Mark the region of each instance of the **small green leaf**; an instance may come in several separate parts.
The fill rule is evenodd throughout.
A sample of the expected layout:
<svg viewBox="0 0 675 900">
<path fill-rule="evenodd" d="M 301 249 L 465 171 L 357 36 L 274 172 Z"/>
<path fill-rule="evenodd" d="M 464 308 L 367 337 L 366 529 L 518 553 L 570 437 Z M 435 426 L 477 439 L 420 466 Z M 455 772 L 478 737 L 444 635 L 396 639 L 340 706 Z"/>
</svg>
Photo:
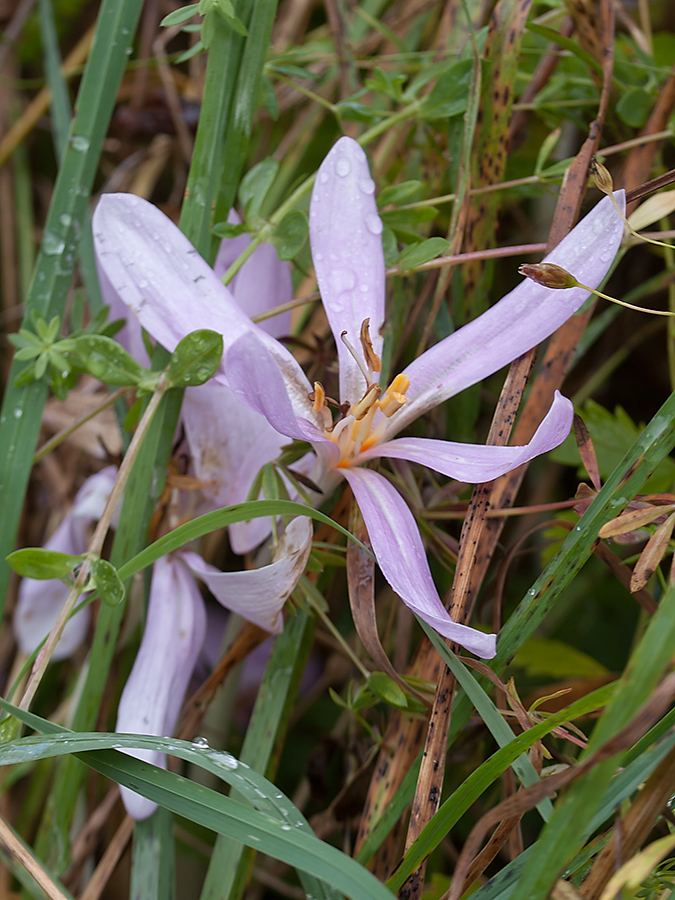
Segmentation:
<svg viewBox="0 0 675 900">
<path fill-rule="evenodd" d="M 86 334 L 75 339 L 75 348 L 71 352 L 71 361 L 78 368 L 92 375 L 105 383 L 113 385 L 131 386 L 138 385 L 146 381 L 149 374 L 125 349 L 114 340 L 103 335 L 90 335 Z"/>
<path fill-rule="evenodd" d="M 396 235 L 391 228 L 385 227 L 382 233 L 382 238 L 385 266 L 389 268 L 397 264 L 399 259 L 399 253 Z"/>
<path fill-rule="evenodd" d="M 206 49 L 204 42 L 200 39 L 190 48 L 176 58 L 174 62 L 176 65 L 181 64 L 198 55 Z"/>
<path fill-rule="evenodd" d="M 34 359 L 42 353 L 42 349 L 37 346 L 28 346 L 18 350 L 13 357 L 18 360 L 22 360 Z"/>
<path fill-rule="evenodd" d="M 382 672 L 372 672 L 368 679 L 368 686 L 374 695 L 384 702 L 399 709 L 407 709 L 408 705 L 408 698 L 404 691 L 389 676 Z"/>
<path fill-rule="evenodd" d="M 336 106 L 335 110 L 338 116 L 348 120 L 366 123 L 370 123 L 374 120 L 383 118 L 387 115 L 386 111 L 375 109 L 357 100 L 352 99 L 340 101 Z"/>
<path fill-rule="evenodd" d="M 203 384 L 211 378 L 217 370 L 223 354 L 223 339 L 221 335 L 213 331 L 202 329 L 191 333 L 181 340 L 172 354 L 167 376 L 171 386 L 177 387 L 195 386 Z"/>
<path fill-rule="evenodd" d="M 314 79 L 317 77 L 315 73 L 296 65 L 275 61 L 268 63 L 265 67 L 265 71 L 273 72 L 277 72 L 288 77 L 304 79 Z"/>
<path fill-rule="evenodd" d="M 419 113 L 421 118 L 428 120 L 447 118 L 458 115 L 466 111 L 469 90 L 472 78 L 473 60 L 466 59 L 459 61 L 452 66 L 449 71 L 441 76 L 432 90 L 420 104 Z"/>
<path fill-rule="evenodd" d="M 280 165 L 274 158 L 266 158 L 248 171 L 241 181 L 238 194 L 240 202 L 245 211 L 246 220 L 258 218 L 265 198 L 276 177 Z"/>
<path fill-rule="evenodd" d="M 379 207 L 394 203 L 397 204 L 410 200 L 421 191 L 423 187 L 423 183 L 416 180 L 411 180 L 386 187 L 380 191 L 377 202 Z"/>
<path fill-rule="evenodd" d="M 279 106 L 272 82 L 267 74 L 263 71 L 260 90 L 261 92 L 261 102 L 269 114 L 273 121 L 277 121 L 280 113 Z"/>
<path fill-rule="evenodd" d="M 94 559 L 91 563 L 91 579 L 87 587 L 94 590 L 108 606 L 115 606 L 122 602 L 124 595 L 124 587 L 115 567 L 108 561 L 101 559 Z"/>
<path fill-rule="evenodd" d="M 163 27 L 169 27 L 182 24 L 197 14 L 199 7 L 199 3 L 195 3 L 175 10 L 163 18 L 159 24 Z"/>
<path fill-rule="evenodd" d="M 412 269 L 444 253 L 449 248 L 449 242 L 443 238 L 437 237 L 433 237 L 407 247 L 401 254 L 399 264 L 402 269 Z"/>
<path fill-rule="evenodd" d="M 641 128 L 645 124 L 653 106 L 653 99 L 649 93 L 639 88 L 634 88 L 625 92 L 618 101 L 615 108 L 618 116 L 628 125 L 635 128 Z"/>
<path fill-rule="evenodd" d="M 86 559 L 86 555 L 70 555 L 41 548 L 23 548 L 10 554 L 7 559 L 11 567 L 21 576 L 40 580 L 57 579 L 63 578 L 71 572 Z"/>
<path fill-rule="evenodd" d="M 239 18 L 237 17 L 231 0 L 212 0 L 213 7 L 230 26 L 232 29 L 243 37 L 247 37 L 248 33 L 246 28 Z"/>
<path fill-rule="evenodd" d="M 607 668 L 587 654 L 561 641 L 548 638 L 531 637 L 514 656 L 512 665 L 524 669 L 531 678 L 543 677 L 553 679 L 575 678 L 580 679 L 606 677 L 610 675 Z"/>
<path fill-rule="evenodd" d="M 277 250 L 278 255 L 281 260 L 292 260 L 302 249 L 307 239 L 309 226 L 307 214 L 298 210 L 294 210 L 285 215 L 273 233 L 271 240 Z"/>
<path fill-rule="evenodd" d="M 421 224 L 432 220 L 436 217 L 438 210 L 434 207 L 427 206 L 408 209 L 395 209 L 381 212 L 380 216 L 384 224 L 393 227 L 407 227 L 412 225 Z"/>
<path fill-rule="evenodd" d="M 224 239 L 231 239 L 247 232 L 245 223 L 236 224 L 225 221 L 215 224 L 212 231 L 215 236 Z"/>
<path fill-rule="evenodd" d="M 201 41 L 207 50 L 210 48 L 215 32 L 215 13 L 210 10 L 204 15 L 201 32 Z"/>
</svg>

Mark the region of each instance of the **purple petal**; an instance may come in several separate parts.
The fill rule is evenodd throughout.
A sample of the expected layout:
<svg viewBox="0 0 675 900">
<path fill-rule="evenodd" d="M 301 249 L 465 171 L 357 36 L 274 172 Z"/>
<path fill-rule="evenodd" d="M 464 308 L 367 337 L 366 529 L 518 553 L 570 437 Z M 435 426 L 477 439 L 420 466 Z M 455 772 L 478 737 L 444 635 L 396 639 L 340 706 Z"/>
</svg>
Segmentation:
<svg viewBox="0 0 675 900">
<path fill-rule="evenodd" d="M 269 565 L 256 569 L 231 572 L 220 572 L 192 552 L 183 552 L 183 559 L 194 575 L 204 582 L 222 605 L 263 629 L 278 634 L 283 628 L 282 608 L 304 571 L 311 547 L 312 537 L 311 521 L 305 517 L 298 517 L 291 521 L 278 545 L 274 561 Z"/>
<path fill-rule="evenodd" d="M 103 268 L 99 267 L 98 273 L 103 302 L 110 307 L 108 319 L 113 322 L 122 318 L 125 322 L 124 327 L 114 335 L 116 341 L 138 362 L 145 367 L 149 369 L 150 361 L 143 338 L 141 325 L 136 317 L 122 300 L 117 292 L 112 286 Z"/>
<path fill-rule="evenodd" d="M 490 481 L 509 471 L 558 446 L 569 434 L 573 417 L 573 404 L 556 390 L 551 408 L 528 444 L 523 446 L 491 446 L 466 444 L 419 438 L 400 438 L 376 446 L 362 454 L 362 458 L 371 459 L 379 456 L 403 459 L 419 463 L 457 480 L 469 483 L 480 483 Z"/>
<path fill-rule="evenodd" d="M 583 305 L 589 294 L 580 288 L 552 290 L 525 279 L 516 288 L 483 314 L 425 352 L 404 371 L 411 378 L 407 404 L 390 419 L 388 438 L 436 405 L 497 371 L 549 336 Z M 598 286 L 608 271 L 618 249 L 623 233 L 623 221 L 608 197 L 600 201 L 544 261 L 562 266 L 582 283 L 594 288 Z M 626 205 L 624 191 L 617 191 L 615 195 L 621 209 Z"/>
<path fill-rule="evenodd" d="M 441 601 L 433 581 L 419 531 L 411 511 L 395 488 L 382 476 L 370 470 L 358 467 L 341 470 L 353 492 L 364 519 L 377 561 L 386 579 L 405 604 L 442 635 L 483 658 L 493 658 L 496 652 L 496 635 L 484 633 L 453 621 Z"/>
<path fill-rule="evenodd" d="M 178 558 L 163 557 L 154 564 L 145 630 L 135 662 L 120 699 L 116 732 L 171 737 L 190 678 L 205 636 L 206 615 L 203 601 L 193 578 Z M 156 809 L 155 803 L 122 786 L 121 793 L 127 812 L 136 819 L 144 819 Z M 164 767 L 166 758 L 160 752 L 141 749 L 127 752 L 134 757 Z"/>
<path fill-rule="evenodd" d="M 246 501 L 255 478 L 264 465 L 276 459 L 287 439 L 272 427 L 265 418 L 239 402 L 228 387 L 212 383 L 195 388 L 187 388 L 181 410 L 195 476 L 205 484 L 202 490 L 213 509 Z M 257 518 L 230 526 L 229 532 L 232 549 L 239 554 L 250 552 L 270 534 L 270 524 L 267 518 Z"/>
<path fill-rule="evenodd" d="M 363 376 L 340 338 L 341 333 L 346 330 L 351 344 L 360 352 L 359 336 L 361 325 L 365 318 L 370 318 L 370 336 L 376 353 L 381 355 L 382 339 L 380 333 L 384 316 L 385 273 L 381 235 L 382 227 L 374 197 L 375 186 L 371 178 L 365 153 L 353 139 L 343 136 L 329 152 L 318 171 L 310 205 L 310 239 L 313 259 L 322 300 L 337 344 L 340 372 L 340 399 L 354 404 L 362 397 L 366 388 Z"/>
<path fill-rule="evenodd" d="M 289 302 L 293 295 L 290 263 L 280 260 L 273 245 L 266 242 L 257 247 L 228 285 L 237 303 L 249 318 L 266 311 L 273 307 Z M 246 233 L 233 238 L 223 239 L 214 266 L 214 273 L 221 279 L 229 267 L 251 243 L 251 236 Z M 274 337 L 290 334 L 291 316 L 290 311 L 260 322 L 258 326 Z M 227 221 L 238 225 L 240 219 L 232 209 Z"/>
<path fill-rule="evenodd" d="M 19 648 L 27 655 L 33 652 L 52 629 L 70 592 L 70 587 L 59 579 L 39 580 L 25 578 L 21 581 L 13 621 L 13 627 Z M 75 555 L 85 552 L 89 538 L 89 528 L 101 517 L 117 475 L 117 467 L 109 466 L 85 480 L 75 497 L 73 505 L 53 534 L 44 544 L 44 549 Z M 70 657 L 80 645 L 86 636 L 90 619 L 90 610 L 86 607 L 69 620 L 53 654 L 54 661 Z"/>
<path fill-rule="evenodd" d="M 226 348 L 244 334 L 255 331 L 281 366 L 299 377 L 300 367 L 287 350 L 253 324 L 235 302 L 231 294 L 176 226 L 153 205 L 131 194 L 105 194 L 100 200 L 93 217 L 95 248 L 99 269 L 122 301 L 134 312 L 143 327 L 170 352 L 185 335 L 197 329 L 208 328 L 222 334 Z M 227 383 L 222 370 L 216 379 Z"/>
<path fill-rule="evenodd" d="M 31 654 L 52 629 L 70 593 L 70 587 L 59 579 L 45 580 L 36 580 L 26 578 L 22 580 L 12 623 L 17 643 L 21 652 L 27 655 Z M 69 658 L 83 642 L 87 634 L 90 618 L 90 609 L 86 607 L 68 620 L 51 658 L 55 661 Z M 72 553 L 70 548 L 62 549 L 45 545 L 47 549 L 59 549 L 59 552 Z"/>
<path fill-rule="evenodd" d="M 287 381 L 278 365 L 254 334 L 249 334 L 239 339 L 227 352 L 225 358 L 229 382 L 233 392 L 239 401 L 264 417 L 279 433 L 295 440 L 308 441 L 315 446 L 324 446 L 337 463 L 339 456 L 337 448 L 310 419 L 314 416 L 308 396 L 311 391 L 308 381 L 303 385 Z"/>
</svg>

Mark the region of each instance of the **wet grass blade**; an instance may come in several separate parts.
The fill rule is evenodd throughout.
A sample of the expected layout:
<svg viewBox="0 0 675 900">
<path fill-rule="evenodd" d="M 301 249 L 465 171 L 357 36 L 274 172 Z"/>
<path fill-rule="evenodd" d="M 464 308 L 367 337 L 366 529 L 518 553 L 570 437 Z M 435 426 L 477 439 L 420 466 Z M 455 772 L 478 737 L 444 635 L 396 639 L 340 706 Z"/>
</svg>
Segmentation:
<svg viewBox="0 0 675 900">
<path fill-rule="evenodd" d="M 134 35 L 143 0 L 103 0 L 89 62 L 85 69 L 78 97 L 78 110 L 71 126 L 67 149 L 56 182 L 41 246 L 26 303 L 25 321 L 29 328 L 33 311 L 47 318 L 63 314 L 74 263 L 74 256 L 85 215 L 102 145 L 112 113 L 118 86 L 127 62 L 127 50 Z M 32 383 L 19 389 L 14 386 L 13 381 L 26 364 L 13 362 L 0 417 L 0 612 L 3 608 L 10 570 L 4 558 L 13 550 L 34 450 L 36 446 L 47 389 L 42 383 Z"/>
</svg>

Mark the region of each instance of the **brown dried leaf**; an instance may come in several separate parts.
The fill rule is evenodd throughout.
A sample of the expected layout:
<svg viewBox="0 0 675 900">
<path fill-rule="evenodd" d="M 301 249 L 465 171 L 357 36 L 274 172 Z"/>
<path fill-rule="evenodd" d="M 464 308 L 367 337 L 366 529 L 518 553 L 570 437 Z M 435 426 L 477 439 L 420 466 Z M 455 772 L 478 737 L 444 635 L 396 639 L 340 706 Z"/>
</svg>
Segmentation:
<svg viewBox="0 0 675 900">
<path fill-rule="evenodd" d="M 350 540 L 347 553 L 347 569 L 349 601 L 356 630 L 366 650 L 377 666 L 397 683 L 407 695 L 412 694 L 428 706 L 429 701 L 410 687 L 395 670 L 382 646 L 378 633 L 375 609 L 374 583 L 375 577 L 373 558 L 354 542 Z M 351 531 L 362 541 L 367 544 L 368 539 L 366 530 L 357 507 L 353 503 L 352 512 Z"/>
<path fill-rule="evenodd" d="M 582 418 L 576 412 L 574 415 L 574 432 L 581 459 L 584 466 L 596 491 L 600 490 L 602 485 L 600 477 L 598 462 L 591 436 Z M 579 490 L 576 495 L 579 496 Z"/>
<path fill-rule="evenodd" d="M 675 525 L 675 515 L 671 515 L 664 523 L 659 526 L 649 540 L 634 567 L 630 583 L 630 589 L 632 593 L 642 589 L 656 570 L 667 550 Z"/>
<path fill-rule="evenodd" d="M 606 523 L 599 531 L 599 537 L 604 538 L 608 538 L 623 534 L 652 523 L 657 519 L 667 513 L 671 513 L 675 508 L 675 504 L 671 504 L 666 506 L 652 507 L 642 509 L 632 510 L 617 517 Z"/>
</svg>

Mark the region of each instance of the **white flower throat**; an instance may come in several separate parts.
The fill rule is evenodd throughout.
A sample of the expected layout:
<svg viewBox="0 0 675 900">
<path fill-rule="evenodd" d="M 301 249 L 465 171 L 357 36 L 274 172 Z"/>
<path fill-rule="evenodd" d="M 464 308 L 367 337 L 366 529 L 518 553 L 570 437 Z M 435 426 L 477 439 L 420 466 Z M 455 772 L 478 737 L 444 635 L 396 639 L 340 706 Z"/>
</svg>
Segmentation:
<svg viewBox="0 0 675 900">
<path fill-rule="evenodd" d="M 355 463 L 360 453 L 377 443 L 383 437 L 385 420 L 392 417 L 407 401 L 406 395 L 410 382 L 407 375 L 397 374 L 384 392 L 375 379 L 375 375 L 381 371 L 381 360 L 374 350 L 369 333 L 369 317 L 362 322 L 360 333 L 362 357 L 347 339 L 347 331 L 342 332 L 341 338 L 356 362 L 365 379 L 366 389 L 361 399 L 351 406 L 348 402 L 341 404 L 327 396 L 321 383 L 314 382 L 314 391 L 308 396 L 313 405 L 313 411 L 318 414 L 322 422 L 324 435 L 337 445 L 340 451 L 340 459 L 336 467 L 349 467 Z M 340 418 L 334 423 L 330 407 L 339 411 Z"/>
</svg>

